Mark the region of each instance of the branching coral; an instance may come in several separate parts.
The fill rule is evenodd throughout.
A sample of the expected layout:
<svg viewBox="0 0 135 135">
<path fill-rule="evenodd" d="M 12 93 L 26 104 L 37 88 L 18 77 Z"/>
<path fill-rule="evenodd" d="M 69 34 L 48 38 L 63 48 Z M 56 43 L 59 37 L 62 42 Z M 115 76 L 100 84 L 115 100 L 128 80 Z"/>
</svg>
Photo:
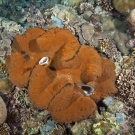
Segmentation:
<svg viewBox="0 0 135 135">
<path fill-rule="evenodd" d="M 112 0 L 98 0 L 97 3 L 98 5 L 102 6 L 103 9 L 107 11 L 111 11 L 113 8 Z"/>
<path fill-rule="evenodd" d="M 69 123 L 77 121 L 84 119 L 88 117 L 92 117 L 97 107 L 96 102 L 108 95 L 114 95 L 117 91 L 114 84 L 115 80 L 114 66 L 112 62 L 107 59 L 101 58 L 99 54 L 92 48 L 88 46 L 81 46 L 78 41 L 76 37 L 73 36 L 69 30 L 60 29 L 58 28 L 52 29 L 45 31 L 39 28 L 33 28 L 28 30 L 23 36 L 17 35 L 12 44 L 13 52 L 7 59 L 6 63 L 10 78 L 15 85 L 19 87 L 28 87 L 28 91 L 31 102 L 39 109 L 47 109 L 51 112 L 52 118 L 58 122 Z"/>
<path fill-rule="evenodd" d="M 105 53 L 108 57 L 108 58 L 114 62 L 116 62 L 120 63 L 121 59 L 122 59 L 122 55 L 120 51 L 119 52 L 115 44 L 111 39 L 107 38 L 107 40 L 104 39 L 103 42 L 104 40 L 105 44 L 104 46 L 106 47 L 102 47 L 102 44 L 100 44 L 100 48 L 104 48 L 102 49 L 106 51 L 104 51 Z M 108 47 L 107 45 L 108 43 Z"/>
<path fill-rule="evenodd" d="M 118 95 L 117 93 L 116 98 L 123 102 L 125 105 L 125 109 L 123 109 L 124 112 L 127 116 L 130 122 L 134 129 L 135 132 L 135 118 L 134 120 L 135 116 L 135 76 L 134 78 L 135 74 L 135 68 L 134 59 L 129 57 L 129 59 L 128 57 L 125 61 L 124 59 L 124 62 L 121 72 L 117 78 L 116 82 L 118 90 L 119 90 Z"/>
<path fill-rule="evenodd" d="M 82 2 L 79 7 L 79 13 L 84 13 L 86 11 L 90 11 L 94 12 L 94 8 L 92 4 L 87 2 Z"/>
</svg>

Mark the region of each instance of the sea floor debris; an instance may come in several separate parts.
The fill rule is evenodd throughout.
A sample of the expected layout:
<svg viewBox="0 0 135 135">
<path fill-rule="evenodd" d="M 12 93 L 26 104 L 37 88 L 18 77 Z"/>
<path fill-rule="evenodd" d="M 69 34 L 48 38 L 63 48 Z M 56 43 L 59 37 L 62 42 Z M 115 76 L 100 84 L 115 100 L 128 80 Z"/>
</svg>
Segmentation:
<svg viewBox="0 0 135 135">
<path fill-rule="evenodd" d="M 134 13 L 135 7 L 130 6 L 130 2 L 124 6 L 122 11 L 120 7 L 127 1 L 123 0 L 106 0 L 73 0 L 75 1 L 67 0 L 52 0 L 48 1 L 40 0 L 13 0 L 14 4 L 9 0 L 2 0 L 0 3 L 0 71 L 0 95 L 2 99 L 1 104 L 5 103 L 7 111 L 7 116 L 3 115 L 2 123 L 0 126 L 0 134 L 4 135 L 31 135 L 35 134 L 40 135 L 46 135 L 46 127 L 49 135 L 110 135 L 114 134 L 125 135 L 135 135 L 135 70 L 135 59 L 134 55 L 135 45 L 135 38 L 134 19 L 135 21 Z M 111 60 L 115 64 L 116 68 L 115 72 L 117 77 L 116 82 L 116 86 L 118 89 L 118 93 L 113 97 L 108 97 L 98 103 L 98 111 L 95 119 L 88 119 L 78 122 L 66 125 L 53 121 L 50 113 L 46 110 L 40 111 L 32 105 L 29 99 L 27 88 L 19 88 L 10 83 L 10 79 L 6 70 L 5 62 L 5 58 L 13 52 L 11 48 L 14 37 L 18 34 L 24 34 L 28 28 L 40 27 L 46 30 L 59 27 L 70 30 L 78 39 L 80 43 L 94 48 L 100 53 L 101 57 L 105 57 Z"/>
</svg>

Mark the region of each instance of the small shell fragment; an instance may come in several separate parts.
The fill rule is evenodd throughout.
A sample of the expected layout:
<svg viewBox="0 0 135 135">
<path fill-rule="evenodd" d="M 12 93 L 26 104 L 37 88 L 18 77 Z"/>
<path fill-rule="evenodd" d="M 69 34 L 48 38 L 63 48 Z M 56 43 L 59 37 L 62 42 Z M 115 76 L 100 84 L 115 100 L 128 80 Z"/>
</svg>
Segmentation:
<svg viewBox="0 0 135 135">
<path fill-rule="evenodd" d="M 44 65 L 48 64 L 49 60 L 49 57 L 45 56 L 46 57 L 41 58 L 39 62 L 39 65 Z"/>
<path fill-rule="evenodd" d="M 79 87 L 83 90 L 86 95 L 87 96 L 93 95 L 91 94 L 94 92 L 94 88 L 92 87 L 91 86 L 78 84 Z"/>
</svg>

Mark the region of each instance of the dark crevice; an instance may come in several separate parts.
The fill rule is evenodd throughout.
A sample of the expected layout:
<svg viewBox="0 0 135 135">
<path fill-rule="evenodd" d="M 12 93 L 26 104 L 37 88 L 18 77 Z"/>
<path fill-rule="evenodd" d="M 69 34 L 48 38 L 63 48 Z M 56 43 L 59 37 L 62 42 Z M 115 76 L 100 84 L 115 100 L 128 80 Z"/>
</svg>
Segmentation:
<svg viewBox="0 0 135 135">
<path fill-rule="evenodd" d="M 102 100 L 100 100 L 97 104 L 99 114 L 101 114 L 101 112 L 107 110 L 107 106 L 104 104 Z"/>
<path fill-rule="evenodd" d="M 49 69 L 53 71 L 56 71 L 55 67 L 51 66 L 49 66 Z"/>
<path fill-rule="evenodd" d="M 80 46 L 73 57 L 67 60 L 64 61 L 67 62 L 75 58 L 78 54 L 80 50 L 81 46 Z"/>
<path fill-rule="evenodd" d="M 54 98 L 55 100 L 55 98 L 63 89 L 65 87 L 69 85 L 71 85 L 71 83 L 68 83 L 64 85 L 52 98 L 48 105 L 48 106 L 47 110 L 49 108 L 50 104 L 53 100 Z"/>
<path fill-rule="evenodd" d="M 36 63 L 33 67 L 32 69 L 31 67 L 31 70 L 29 74 L 29 76 L 28 79 L 29 77 L 27 84 L 27 89 L 29 86 L 30 78 L 32 74 L 33 70 L 37 65 Z"/>
</svg>

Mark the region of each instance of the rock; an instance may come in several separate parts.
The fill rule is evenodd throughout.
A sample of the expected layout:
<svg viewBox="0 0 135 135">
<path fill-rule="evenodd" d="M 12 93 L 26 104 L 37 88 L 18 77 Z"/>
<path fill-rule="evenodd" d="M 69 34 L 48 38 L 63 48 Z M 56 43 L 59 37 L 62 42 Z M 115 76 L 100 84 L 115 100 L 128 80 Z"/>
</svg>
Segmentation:
<svg viewBox="0 0 135 135">
<path fill-rule="evenodd" d="M 134 31 L 135 31 L 135 9 L 133 9 L 130 13 L 126 21 L 127 26 L 128 28 L 131 32 Z"/>
<path fill-rule="evenodd" d="M 2 98 L 0 96 L 0 124 L 2 124 L 5 120 L 7 116 L 7 111 L 6 106 Z"/>
<path fill-rule="evenodd" d="M 52 23 L 58 27 L 61 28 L 65 27 L 64 26 L 63 21 L 62 23 L 61 19 L 57 18 L 59 17 L 52 16 Z"/>
<path fill-rule="evenodd" d="M 54 121 L 48 120 L 46 124 L 43 125 L 40 129 L 41 134 L 44 135 L 50 135 L 53 131 L 55 127 L 56 129 L 56 123 L 55 125 Z"/>
<path fill-rule="evenodd" d="M 83 38 L 87 41 L 90 41 L 92 37 L 95 32 L 94 27 L 91 23 L 87 23 L 83 24 L 81 28 L 82 30 L 82 34 Z"/>
</svg>

